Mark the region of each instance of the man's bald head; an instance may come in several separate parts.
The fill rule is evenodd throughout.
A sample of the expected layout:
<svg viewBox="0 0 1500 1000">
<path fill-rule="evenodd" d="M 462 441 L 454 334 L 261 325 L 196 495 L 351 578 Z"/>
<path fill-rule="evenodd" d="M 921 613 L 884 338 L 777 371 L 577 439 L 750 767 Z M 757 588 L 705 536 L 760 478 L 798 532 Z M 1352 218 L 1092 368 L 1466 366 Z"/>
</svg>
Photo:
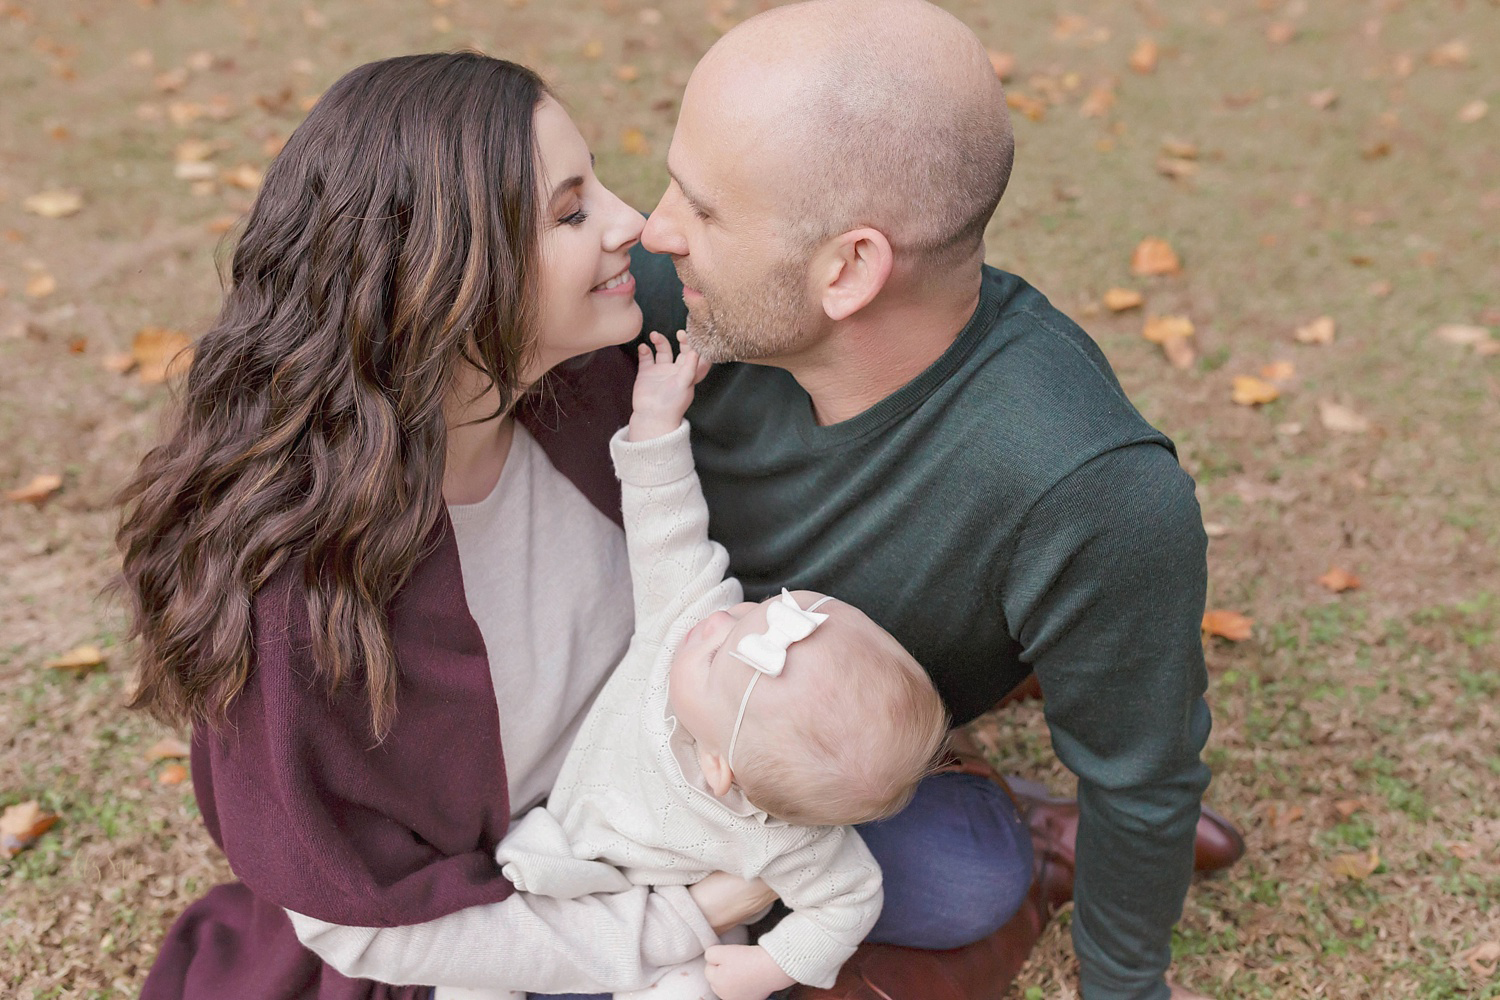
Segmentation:
<svg viewBox="0 0 1500 1000">
<path fill-rule="evenodd" d="M 924 0 L 812 0 L 766 11 L 729 31 L 703 58 L 686 90 L 683 112 L 716 117 L 721 140 L 742 150 L 740 160 L 780 190 L 768 192 L 791 237 L 809 246 L 838 233 L 865 226 L 882 231 L 897 252 L 944 259 L 969 257 L 981 246 L 984 229 L 1009 180 L 1014 143 L 1003 93 L 982 44 L 961 21 Z"/>
</svg>

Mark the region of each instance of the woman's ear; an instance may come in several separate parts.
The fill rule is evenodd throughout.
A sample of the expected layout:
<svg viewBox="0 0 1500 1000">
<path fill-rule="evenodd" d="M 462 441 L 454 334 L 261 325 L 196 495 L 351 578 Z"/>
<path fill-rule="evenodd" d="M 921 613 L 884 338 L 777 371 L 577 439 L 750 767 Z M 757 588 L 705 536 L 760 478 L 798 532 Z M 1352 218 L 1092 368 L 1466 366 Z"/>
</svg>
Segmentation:
<svg viewBox="0 0 1500 1000">
<path fill-rule="evenodd" d="M 890 275 L 893 265 L 893 253 L 888 238 L 875 228 L 863 228 L 843 233 L 830 243 L 819 266 L 821 306 L 826 315 L 835 322 L 844 320 L 869 304 L 882 290 Z"/>
<path fill-rule="evenodd" d="M 725 757 L 704 749 L 699 745 L 699 762 L 710 791 L 717 797 L 724 797 L 733 785 L 734 775 Z"/>
</svg>

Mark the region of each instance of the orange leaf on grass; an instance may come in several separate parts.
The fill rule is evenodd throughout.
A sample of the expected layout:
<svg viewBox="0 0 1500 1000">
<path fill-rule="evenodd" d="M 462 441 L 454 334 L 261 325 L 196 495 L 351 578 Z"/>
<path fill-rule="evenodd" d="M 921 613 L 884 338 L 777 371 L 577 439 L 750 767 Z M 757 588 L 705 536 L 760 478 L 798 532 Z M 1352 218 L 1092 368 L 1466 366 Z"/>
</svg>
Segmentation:
<svg viewBox="0 0 1500 1000">
<path fill-rule="evenodd" d="M 157 778 L 158 784 L 171 786 L 180 784 L 189 777 L 189 772 L 182 764 L 174 763 L 168 765 L 162 769 Z"/>
<path fill-rule="evenodd" d="M 1132 273 L 1143 276 L 1178 274 L 1181 266 L 1178 256 L 1168 242 L 1159 238 L 1149 237 L 1142 240 L 1133 251 L 1130 265 Z"/>
<path fill-rule="evenodd" d="M 185 333 L 158 327 L 145 327 L 136 334 L 132 343 L 131 355 L 139 366 L 139 379 L 145 383 L 159 383 L 186 371 L 192 356 L 192 340 Z"/>
<path fill-rule="evenodd" d="M 30 503 L 38 507 L 59 490 L 63 483 L 62 475 L 45 473 L 34 476 L 31 481 L 24 486 L 6 491 L 5 496 L 6 500 L 18 503 Z"/>
<path fill-rule="evenodd" d="M 1016 111 L 1033 122 L 1040 122 L 1045 118 L 1047 105 L 1044 101 L 1017 91 L 1011 91 L 1006 94 L 1007 105 L 1011 109 Z"/>
<path fill-rule="evenodd" d="M 1260 371 L 1261 377 L 1271 382 L 1280 382 L 1292 379 L 1295 375 L 1295 366 L 1291 361 L 1279 360 L 1264 365 Z"/>
<path fill-rule="evenodd" d="M 1355 813 L 1365 809 L 1365 805 L 1361 799 L 1340 799 L 1333 802 L 1334 810 L 1341 819 L 1347 819 Z"/>
<path fill-rule="evenodd" d="M 82 675 L 104 667 L 106 662 L 105 654 L 95 645 L 83 645 L 44 662 L 43 666 L 48 669 L 71 672 Z"/>
<path fill-rule="evenodd" d="M 1259 377 L 1234 375 L 1231 397 L 1234 403 L 1245 406 L 1254 406 L 1269 403 L 1279 398 L 1281 393 L 1277 387 Z"/>
<path fill-rule="evenodd" d="M 1297 327 L 1294 332 L 1294 338 L 1298 343 L 1324 345 L 1332 343 L 1335 339 L 1336 327 L 1335 320 L 1330 316 L 1325 315 L 1317 318 L 1304 325 Z"/>
<path fill-rule="evenodd" d="M 1120 312 L 1139 307 L 1144 303 L 1144 297 L 1139 291 L 1118 287 L 1112 287 L 1103 295 L 1103 303 L 1111 312 Z"/>
<path fill-rule="evenodd" d="M 1194 326 L 1189 317 L 1177 315 L 1163 315 L 1161 316 L 1147 316 L 1143 324 L 1142 335 L 1147 341 L 1158 344 L 1164 344 L 1169 341 L 1193 336 Z"/>
<path fill-rule="evenodd" d="M 1363 880 L 1375 872 L 1381 862 L 1377 847 L 1372 846 L 1368 852 L 1341 854 L 1335 857 L 1330 863 L 1330 869 L 1334 874 L 1354 880 Z"/>
<path fill-rule="evenodd" d="M 1240 613 L 1227 610 L 1218 609 L 1206 611 L 1203 616 L 1201 628 L 1205 635 L 1218 637 L 1237 642 L 1249 639 L 1252 634 L 1253 619 Z"/>
<path fill-rule="evenodd" d="M 1006 81 L 1013 75 L 1016 63 L 1014 55 L 1008 52 L 990 50 L 988 54 L 991 65 L 996 77 L 1002 81 Z"/>
<path fill-rule="evenodd" d="M 1360 578 L 1344 569 L 1334 566 L 1316 579 L 1317 583 L 1333 593 L 1339 593 L 1349 590 L 1358 589 L 1362 584 Z"/>
<path fill-rule="evenodd" d="M 145 753 L 146 760 L 153 763 L 164 760 L 184 758 L 188 757 L 190 753 L 190 746 L 185 742 L 175 737 L 165 737 L 151 746 Z"/>
<path fill-rule="evenodd" d="M 58 816 L 42 809 L 38 801 L 32 800 L 7 807 L 0 816 L 0 853 L 7 857 L 13 857 L 33 846 L 40 837 L 57 822 Z"/>
<path fill-rule="evenodd" d="M 1130 54 L 1128 62 L 1131 69 L 1139 74 L 1149 74 L 1155 71 L 1159 57 L 1159 49 L 1156 42 L 1147 36 L 1139 39 L 1135 47 Z"/>
</svg>

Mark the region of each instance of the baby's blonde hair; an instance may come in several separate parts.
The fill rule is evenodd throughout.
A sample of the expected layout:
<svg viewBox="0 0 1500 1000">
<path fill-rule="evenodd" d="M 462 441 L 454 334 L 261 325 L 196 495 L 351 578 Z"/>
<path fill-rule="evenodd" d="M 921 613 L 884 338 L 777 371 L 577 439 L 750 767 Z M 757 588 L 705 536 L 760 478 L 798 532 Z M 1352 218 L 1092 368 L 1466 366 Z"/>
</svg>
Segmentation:
<svg viewBox="0 0 1500 1000">
<path fill-rule="evenodd" d="M 926 672 L 900 643 L 856 608 L 842 603 L 831 609 L 831 618 L 812 635 L 789 648 L 786 671 L 772 683 L 793 683 L 798 696 L 783 713 L 752 713 L 739 737 L 735 778 L 748 799 L 771 816 L 802 825 L 848 825 L 888 818 L 907 806 L 919 782 L 941 764 L 947 744 L 948 715 Z"/>
</svg>

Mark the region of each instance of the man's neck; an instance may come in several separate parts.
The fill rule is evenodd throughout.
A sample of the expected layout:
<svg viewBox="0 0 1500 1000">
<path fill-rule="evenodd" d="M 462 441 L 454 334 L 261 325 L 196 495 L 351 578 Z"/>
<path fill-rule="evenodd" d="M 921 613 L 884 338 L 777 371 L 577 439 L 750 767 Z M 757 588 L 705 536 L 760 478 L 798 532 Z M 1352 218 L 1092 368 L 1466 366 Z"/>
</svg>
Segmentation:
<svg viewBox="0 0 1500 1000">
<path fill-rule="evenodd" d="M 817 425 L 824 426 L 839 423 L 859 415 L 905 386 L 933 364 L 955 342 L 978 306 L 981 280 L 977 271 L 971 288 L 957 290 L 943 298 L 925 297 L 920 301 L 884 304 L 877 310 L 865 310 L 838 325 L 810 351 L 772 362 L 790 372 L 810 397 Z"/>
</svg>

